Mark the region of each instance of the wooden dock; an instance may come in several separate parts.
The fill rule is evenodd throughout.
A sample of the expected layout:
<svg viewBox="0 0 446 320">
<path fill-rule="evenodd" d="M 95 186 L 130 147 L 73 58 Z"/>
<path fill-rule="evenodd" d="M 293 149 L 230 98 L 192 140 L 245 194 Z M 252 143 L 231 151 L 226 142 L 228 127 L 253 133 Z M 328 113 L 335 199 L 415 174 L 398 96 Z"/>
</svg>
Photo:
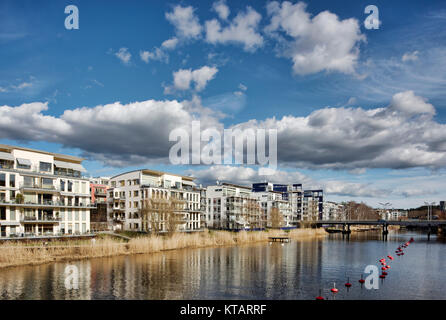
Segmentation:
<svg viewBox="0 0 446 320">
<path fill-rule="evenodd" d="M 272 242 L 290 242 L 290 237 L 284 236 L 276 236 L 274 237 L 269 237 L 269 241 Z"/>
</svg>

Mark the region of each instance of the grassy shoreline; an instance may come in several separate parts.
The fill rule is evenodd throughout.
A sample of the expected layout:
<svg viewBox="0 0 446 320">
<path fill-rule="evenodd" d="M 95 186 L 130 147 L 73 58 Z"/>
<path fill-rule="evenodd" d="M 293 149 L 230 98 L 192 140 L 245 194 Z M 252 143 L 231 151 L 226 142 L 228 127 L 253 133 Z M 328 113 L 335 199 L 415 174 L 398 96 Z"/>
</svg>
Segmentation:
<svg viewBox="0 0 446 320">
<path fill-rule="evenodd" d="M 175 234 L 170 237 L 152 236 L 147 236 L 134 238 L 127 242 L 111 239 L 99 239 L 94 242 L 88 241 L 76 241 L 71 243 L 63 242 L 57 242 L 51 243 L 47 246 L 39 245 L 26 245 L 18 243 L 0 245 L 0 268 L 42 264 L 55 262 L 79 260 L 83 259 L 135 254 L 142 254 L 153 253 L 171 250 L 179 250 L 189 248 L 197 248 L 214 247 L 249 244 L 259 242 L 267 242 L 269 237 L 273 236 L 284 235 L 283 231 L 275 230 L 265 232 L 240 232 L 236 233 L 225 231 L 214 231 L 190 234 L 179 233 Z M 325 236 L 326 232 L 322 229 L 294 229 L 286 234 L 292 239 L 296 240 L 313 239 L 317 237 Z"/>
</svg>

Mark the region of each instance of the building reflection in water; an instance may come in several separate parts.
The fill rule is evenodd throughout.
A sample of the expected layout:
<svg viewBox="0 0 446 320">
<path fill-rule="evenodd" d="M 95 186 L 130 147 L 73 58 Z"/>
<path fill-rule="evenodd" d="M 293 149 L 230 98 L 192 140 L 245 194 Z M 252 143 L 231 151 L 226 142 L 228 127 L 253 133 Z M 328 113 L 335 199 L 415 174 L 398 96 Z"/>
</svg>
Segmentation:
<svg viewBox="0 0 446 320">
<path fill-rule="evenodd" d="M 279 243 L 268 244 L 262 243 L 237 247 L 227 247 L 180 250 L 153 254 L 114 257 L 4 269 L 0 273 L 0 299 L 6 299 L 313 299 L 320 289 L 328 290 L 335 280 L 341 286 L 347 276 L 360 276 L 367 264 L 374 263 L 379 255 L 392 249 L 400 239 L 385 242 L 366 235 L 358 235 L 359 238 L 349 242 L 334 238 L 291 242 L 283 245 Z M 385 282 L 390 284 L 393 278 L 397 281 L 402 293 L 407 294 L 427 283 L 431 283 L 430 288 L 436 289 L 428 292 L 422 289 L 423 297 L 445 297 L 440 285 L 445 276 L 441 270 L 446 258 L 446 248 L 443 243 L 424 245 L 420 240 L 410 249 L 414 251 L 404 259 L 413 259 L 406 271 L 406 264 L 398 267 L 406 273 L 395 273 Z M 381 290 L 375 293 L 355 287 L 348 292 L 339 292 L 337 298 L 375 298 L 394 297 L 393 291 L 386 292 Z M 79 271 L 79 290 L 69 290 L 65 289 L 65 267 L 70 264 L 75 265 Z M 429 270 L 428 279 L 425 274 L 413 275 L 410 282 L 400 278 L 411 272 L 417 273 L 421 270 Z M 414 268 L 415 264 L 423 264 L 429 260 L 434 262 Z M 399 298 L 412 298 L 404 295 Z"/>
</svg>

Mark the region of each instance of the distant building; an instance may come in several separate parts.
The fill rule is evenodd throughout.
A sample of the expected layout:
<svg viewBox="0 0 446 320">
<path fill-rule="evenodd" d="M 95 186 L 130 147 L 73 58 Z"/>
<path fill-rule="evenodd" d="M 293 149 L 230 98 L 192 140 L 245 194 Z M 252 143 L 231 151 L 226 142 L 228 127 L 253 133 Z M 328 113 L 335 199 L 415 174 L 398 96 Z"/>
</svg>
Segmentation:
<svg viewBox="0 0 446 320">
<path fill-rule="evenodd" d="M 343 206 L 344 205 L 333 202 L 327 201 L 323 203 L 323 220 L 341 220 L 343 216 Z"/>
<path fill-rule="evenodd" d="M 446 210 L 446 202 L 444 201 L 440 201 L 440 208 L 441 212 L 445 212 Z"/>
</svg>

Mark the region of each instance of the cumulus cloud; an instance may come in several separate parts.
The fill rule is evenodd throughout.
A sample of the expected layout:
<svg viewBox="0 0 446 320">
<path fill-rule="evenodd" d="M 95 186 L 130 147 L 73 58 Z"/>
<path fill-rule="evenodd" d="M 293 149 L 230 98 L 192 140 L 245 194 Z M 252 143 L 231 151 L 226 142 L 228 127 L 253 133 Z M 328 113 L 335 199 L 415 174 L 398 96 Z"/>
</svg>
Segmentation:
<svg viewBox="0 0 446 320">
<path fill-rule="evenodd" d="M 352 18 L 340 20 L 338 16 L 328 11 L 324 11 L 313 17 L 306 10 L 306 3 L 300 2 L 295 4 L 285 1 L 281 3 L 274 1 L 267 4 L 267 11 L 271 20 L 269 25 L 265 28 L 265 32 L 279 41 L 280 54 L 293 60 L 293 70 L 295 74 L 304 75 L 325 71 L 336 71 L 351 74 L 355 73 L 355 68 L 359 55 L 359 43 L 365 40 L 365 36 L 361 33 L 358 21 Z"/>
<path fill-rule="evenodd" d="M 226 4 L 226 1 L 224 0 L 219 0 L 221 1 L 214 2 L 212 7 L 214 11 L 218 14 L 219 18 L 226 21 L 230 13 L 230 9 L 229 8 Z"/>
<path fill-rule="evenodd" d="M 369 109 L 357 108 L 325 108 L 314 111 L 306 117 L 285 116 L 281 119 L 271 118 L 263 121 L 253 120 L 233 126 L 242 129 L 253 128 L 278 129 L 278 159 L 282 164 L 299 167 L 336 169 L 371 168 L 398 168 L 423 167 L 438 168 L 446 166 L 446 125 L 437 122 L 432 118 L 436 110 L 422 98 L 415 96 L 412 91 L 395 94 L 389 106 L 382 108 Z"/>
<path fill-rule="evenodd" d="M 131 57 L 132 56 L 130 52 L 129 53 L 128 48 L 122 47 L 114 54 L 122 63 L 126 64 L 126 65 L 130 63 Z"/>
<path fill-rule="evenodd" d="M 91 108 L 85 107 L 66 110 L 60 117 L 45 115 L 49 104 L 38 102 L 20 105 L 16 107 L 0 106 L 0 138 L 27 141 L 45 141 L 57 143 L 73 148 L 79 148 L 86 157 L 102 161 L 111 166 L 121 166 L 142 164 L 151 161 L 167 161 L 169 149 L 172 144 L 169 140 L 169 134 L 173 129 L 182 128 L 189 131 L 191 121 L 197 117 L 203 119 L 202 127 L 212 126 L 216 127 L 220 124 L 210 115 L 196 113 L 198 109 L 192 110 L 193 102 L 186 103 L 175 101 L 163 101 L 147 100 L 147 101 L 124 104 L 118 102 Z"/>
<path fill-rule="evenodd" d="M 218 71 L 219 70 L 215 67 L 204 66 L 196 70 L 188 69 L 181 69 L 173 73 L 173 79 L 174 77 L 173 85 L 165 88 L 165 93 L 172 93 L 176 90 L 182 91 L 191 89 L 191 83 L 195 84 L 194 90 L 199 91 L 203 90 L 206 86 L 209 81 L 213 79 Z"/>
<path fill-rule="evenodd" d="M 413 51 L 415 52 L 410 52 L 404 53 L 401 60 L 404 62 L 410 61 L 414 61 L 418 60 L 419 57 L 418 56 L 419 52 L 417 51 Z"/>
<path fill-rule="evenodd" d="M 208 20 L 205 23 L 206 41 L 213 44 L 219 44 L 234 43 L 243 45 L 244 51 L 254 51 L 263 45 L 263 38 L 258 31 L 258 27 L 261 19 L 261 15 L 251 7 L 248 6 L 245 12 L 239 12 L 234 19 L 225 26 L 217 19 Z M 229 14 L 229 10 L 223 2 L 218 2 L 216 6 L 214 3 L 214 8 L 217 12 L 220 18 L 225 22 Z M 220 8 L 218 12 L 215 8 L 215 6 Z"/>
<path fill-rule="evenodd" d="M 161 46 L 162 46 L 162 48 L 169 50 L 173 49 L 177 46 L 178 42 L 178 38 L 174 37 L 164 41 Z"/>
<path fill-rule="evenodd" d="M 163 50 L 159 48 L 156 48 L 152 51 L 140 51 L 140 56 L 141 60 L 145 62 L 145 63 L 149 63 L 150 60 L 155 61 L 159 61 L 167 63 L 169 59 L 169 57 Z"/>
<path fill-rule="evenodd" d="M 425 113 L 433 115 L 436 113 L 434 106 L 426 101 L 423 97 L 416 96 L 413 91 L 407 91 L 398 93 L 393 96 L 391 101 L 390 108 L 401 112 L 409 115 L 416 114 L 420 114 Z"/>
<path fill-rule="evenodd" d="M 388 106 L 369 109 L 347 107 L 318 109 L 305 117 L 286 116 L 280 119 L 252 120 L 236 124 L 230 128 L 251 129 L 277 129 L 278 155 L 279 165 L 290 167 L 340 169 L 353 170 L 359 168 L 442 168 L 446 167 L 446 125 L 435 121 L 433 107 L 422 98 L 409 91 L 395 94 Z M 167 161 L 171 144 L 168 140 L 169 132 L 176 128 L 190 129 L 192 119 L 201 120 L 202 128 L 216 128 L 220 133 L 223 128 L 221 117 L 209 108 L 203 107 L 199 98 L 195 97 L 190 101 L 160 101 L 150 100 L 131 103 L 124 105 L 118 102 L 94 107 L 86 107 L 67 110 L 60 116 L 45 115 L 49 104 L 37 102 L 14 107 L 8 106 L 0 106 L 0 139 L 56 142 L 72 148 L 78 148 L 95 159 L 108 159 L 114 163 L 133 165 L 155 159 Z M 207 81 L 185 80 L 188 85 L 202 86 Z M 186 88 L 185 84 L 180 81 L 176 85 Z"/>
<path fill-rule="evenodd" d="M 202 26 L 201 26 L 198 18 L 195 14 L 195 9 L 191 6 L 184 7 L 180 5 L 176 5 L 172 12 L 168 12 L 165 16 L 168 21 L 175 27 L 177 36 L 181 38 L 190 39 L 199 38 L 201 34 L 202 30 Z"/>
</svg>

